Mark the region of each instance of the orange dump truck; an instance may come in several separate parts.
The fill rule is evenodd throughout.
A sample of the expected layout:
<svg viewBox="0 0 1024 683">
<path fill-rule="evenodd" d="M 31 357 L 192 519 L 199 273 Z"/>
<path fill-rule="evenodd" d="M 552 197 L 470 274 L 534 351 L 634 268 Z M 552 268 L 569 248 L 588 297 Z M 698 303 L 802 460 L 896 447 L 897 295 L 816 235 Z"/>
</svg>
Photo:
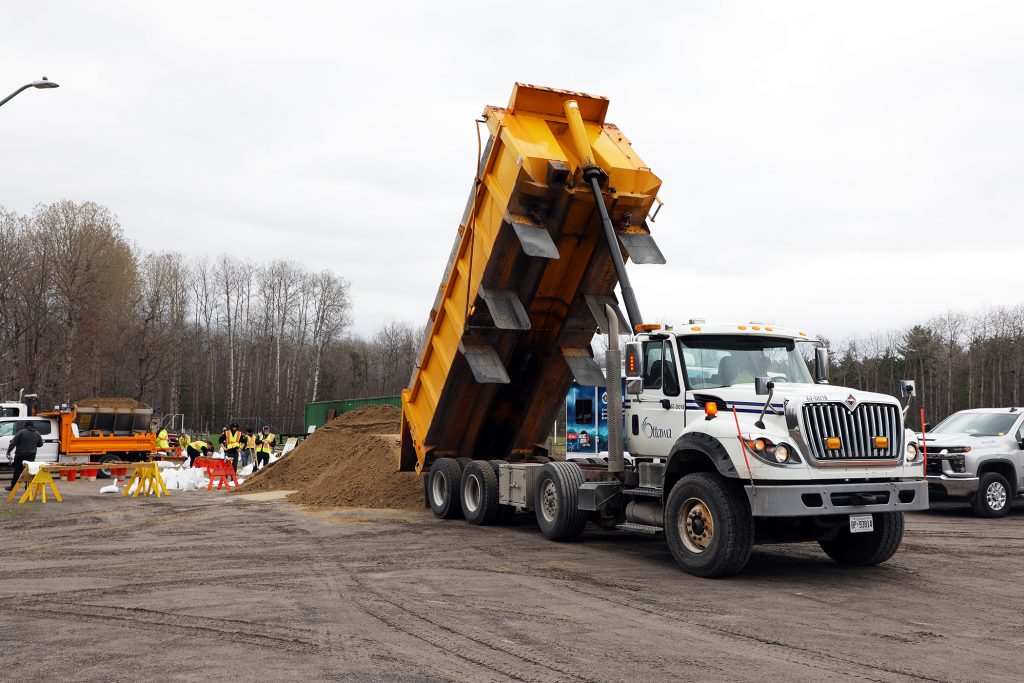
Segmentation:
<svg viewBox="0 0 1024 683">
<path fill-rule="evenodd" d="M 521 460 L 546 455 L 544 445 L 573 378 L 583 385 L 603 385 L 605 380 L 589 346 L 595 333 L 606 324 L 606 306 L 612 305 L 624 331 L 631 329 L 618 311 L 614 289 L 620 281 L 630 318 L 639 317 L 628 280 L 618 275 L 624 255 L 637 263 L 665 263 L 647 228 L 661 182 L 639 157 L 621 131 L 606 120 L 607 98 L 516 83 L 508 107 L 487 106 L 482 114 L 490 133 L 437 297 L 431 310 L 428 336 L 408 388 L 404 391 L 400 469 L 423 472 L 439 457 Z"/>
<path fill-rule="evenodd" d="M 109 430 L 97 428 L 92 418 L 96 411 L 88 412 L 84 421 L 75 406 L 66 409 L 43 412 L 33 415 L 0 418 L 0 451 L 5 452 L 10 439 L 27 422 L 31 422 L 43 438 L 44 444 L 37 454 L 36 460 L 40 462 L 70 464 L 93 462 L 104 464 L 116 461 L 140 461 L 157 451 L 156 434 L 149 430 L 148 418 L 142 421 L 143 408 L 135 413 L 128 412 L 123 425 L 112 422 Z"/>
</svg>

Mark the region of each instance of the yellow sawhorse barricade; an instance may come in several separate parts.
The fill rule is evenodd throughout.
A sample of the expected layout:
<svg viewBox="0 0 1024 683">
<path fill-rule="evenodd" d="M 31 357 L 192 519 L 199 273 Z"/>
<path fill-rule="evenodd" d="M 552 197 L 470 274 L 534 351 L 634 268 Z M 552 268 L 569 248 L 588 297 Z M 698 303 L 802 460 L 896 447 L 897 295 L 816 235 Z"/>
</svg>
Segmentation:
<svg viewBox="0 0 1024 683">
<path fill-rule="evenodd" d="M 46 487 L 49 486 L 57 502 L 62 502 L 62 498 L 56 487 L 51 474 L 46 467 L 40 467 L 35 475 L 30 474 L 27 465 L 22 471 L 18 482 L 13 486 L 7 501 L 13 501 L 17 494 L 21 484 L 25 484 L 25 490 L 17 504 L 22 504 L 28 501 L 32 501 L 39 497 L 42 503 L 46 504 Z"/>
<path fill-rule="evenodd" d="M 134 482 L 135 490 L 132 497 L 137 497 L 141 494 L 146 495 L 156 495 L 157 497 L 169 495 L 165 484 L 156 462 L 150 462 L 136 464 L 131 478 L 125 485 L 122 496 L 127 496 Z"/>
<path fill-rule="evenodd" d="M 27 466 L 23 469 L 18 481 L 13 487 L 8 497 L 8 501 L 14 501 L 22 484 L 26 489 L 17 503 L 21 504 L 38 499 L 45 505 L 47 497 L 46 488 L 50 487 L 54 499 L 58 502 L 63 501 L 52 477 L 52 472 L 94 470 L 98 467 L 95 463 L 87 465 L 46 465 L 39 467 L 34 475 L 30 473 Z M 122 496 L 127 496 L 134 482 L 135 488 L 132 497 L 147 495 L 165 496 L 169 494 L 156 462 L 144 463 L 109 463 L 111 469 L 133 469 L 132 478 L 125 484 Z"/>
</svg>

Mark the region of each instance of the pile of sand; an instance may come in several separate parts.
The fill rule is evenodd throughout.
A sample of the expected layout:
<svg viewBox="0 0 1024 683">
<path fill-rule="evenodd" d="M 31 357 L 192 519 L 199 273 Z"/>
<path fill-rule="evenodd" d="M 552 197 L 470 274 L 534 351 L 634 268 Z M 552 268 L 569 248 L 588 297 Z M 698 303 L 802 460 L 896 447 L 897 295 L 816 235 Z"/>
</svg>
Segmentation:
<svg viewBox="0 0 1024 683">
<path fill-rule="evenodd" d="M 149 405 L 128 397 L 93 397 L 74 401 L 78 407 L 88 407 L 104 409 L 117 409 L 121 408 L 138 409 L 148 409 L 152 407 Z"/>
<path fill-rule="evenodd" d="M 285 458 L 247 479 L 237 492 L 244 493 L 273 490 L 295 490 L 288 500 L 309 505 L 423 510 L 423 483 L 415 473 L 397 473 L 399 444 L 400 411 L 392 406 L 370 405 L 341 415 L 309 436 Z"/>
</svg>

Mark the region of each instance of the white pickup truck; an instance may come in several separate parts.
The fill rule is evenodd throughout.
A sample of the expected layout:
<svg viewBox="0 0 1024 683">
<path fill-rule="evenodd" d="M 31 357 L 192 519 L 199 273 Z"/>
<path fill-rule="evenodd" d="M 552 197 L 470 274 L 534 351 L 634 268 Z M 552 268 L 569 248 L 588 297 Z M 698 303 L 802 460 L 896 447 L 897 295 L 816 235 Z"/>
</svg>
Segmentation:
<svg viewBox="0 0 1024 683">
<path fill-rule="evenodd" d="M 952 498 L 970 501 L 976 514 L 986 517 L 1002 517 L 1010 512 L 1013 498 L 1024 490 L 1024 409 L 1013 407 L 965 410 L 955 413 L 925 433 L 927 449 L 927 479 L 930 493 L 938 498 Z"/>
</svg>

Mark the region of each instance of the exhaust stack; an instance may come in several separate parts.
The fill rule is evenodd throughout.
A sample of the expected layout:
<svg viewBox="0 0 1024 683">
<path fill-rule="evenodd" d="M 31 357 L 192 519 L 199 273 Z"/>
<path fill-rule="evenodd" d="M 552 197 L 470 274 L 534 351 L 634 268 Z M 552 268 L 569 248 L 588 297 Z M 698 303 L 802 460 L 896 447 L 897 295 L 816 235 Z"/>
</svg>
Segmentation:
<svg viewBox="0 0 1024 683">
<path fill-rule="evenodd" d="M 606 365 L 605 374 L 608 405 L 608 472 L 615 474 L 624 473 L 624 463 L 623 442 L 621 430 L 622 424 L 622 383 L 620 378 L 621 358 L 621 352 L 619 348 L 619 324 L 618 317 L 611 306 L 606 306 L 609 342 L 606 354 Z"/>
</svg>

